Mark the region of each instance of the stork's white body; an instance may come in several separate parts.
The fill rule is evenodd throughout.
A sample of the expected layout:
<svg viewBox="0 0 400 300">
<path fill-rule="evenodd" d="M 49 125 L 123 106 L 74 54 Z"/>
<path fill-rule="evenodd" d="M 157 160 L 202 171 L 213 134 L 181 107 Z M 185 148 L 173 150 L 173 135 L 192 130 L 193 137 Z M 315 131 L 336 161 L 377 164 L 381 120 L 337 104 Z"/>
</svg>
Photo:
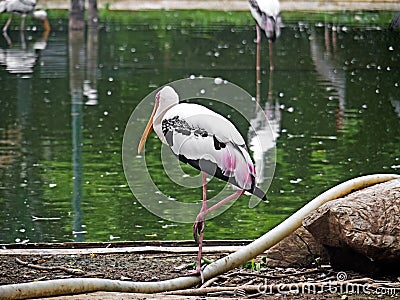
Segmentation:
<svg viewBox="0 0 400 300">
<path fill-rule="evenodd" d="M 20 14 L 22 18 L 20 30 L 24 30 L 25 23 L 25 19 L 28 14 L 32 14 L 33 17 L 43 22 L 44 29 L 49 31 L 50 27 L 47 20 L 47 13 L 43 10 L 35 11 L 36 4 L 36 0 L 4 0 L 0 2 L 0 13 L 9 13 L 11 14 L 8 20 L 3 28 L 3 32 L 6 32 L 12 20 L 13 14 Z"/>
<path fill-rule="evenodd" d="M 282 21 L 280 13 L 280 4 L 278 0 L 249 0 L 249 7 L 252 15 L 256 22 L 258 27 L 265 32 L 266 36 L 269 40 L 273 41 L 280 36 L 282 24 Z M 257 39 L 259 40 L 259 36 Z"/>
<path fill-rule="evenodd" d="M 247 149 L 244 139 L 236 128 L 228 119 L 201 105 L 189 103 L 179 103 L 179 98 L 173 89 L 164 88 L 159 100 L 159 107 L 155 114 L 153 121 L 153 126 L 154 130 L 162 142 L 168 145 L 176 156 L 182 161 L 208 174 L 229 182 L 243 190 L 251 192 L 261 198 L 265 197 L 255 185 L 255 168 Z"/>
<path fill-rule="evenodd" d="M 36 0 L 4 0 L 0 2 L 0 12 L 17 13 L 22 15 L 26 15 L 33 12 L 37 3 L 36 4 Z"/>
</svg>

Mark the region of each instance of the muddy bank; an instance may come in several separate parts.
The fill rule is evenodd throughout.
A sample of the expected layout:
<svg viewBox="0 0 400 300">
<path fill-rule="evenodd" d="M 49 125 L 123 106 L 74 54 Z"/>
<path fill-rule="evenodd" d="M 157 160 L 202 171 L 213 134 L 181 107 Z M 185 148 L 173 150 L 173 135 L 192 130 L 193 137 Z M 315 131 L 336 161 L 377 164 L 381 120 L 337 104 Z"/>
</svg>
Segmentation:
<svg viewBox="0 0 400 300">
<path fill-rule="evenodd" d="M 114 247 L 100 244 L 98 248 L 74 246 L 70 244 L 68 248 L 57 247 L 53 248 L 24 247 L 19 249 L 0 249 L 0 285 L 70 278 L 99 278 L 128 281 L 157 281 L 170 279 L 183 276 L 193 269 L 196 258 L 196 251 L 191 245 L 174 247 L 172 243 L 159 249 L 151 248 L 146 249 L 145 245 L 134 247 Z M 248 298 L 267 299 L 284 297 L 290 299 L 301 299 L 305 297 L 320 299 L 343 297 L 362 298 L 368 296 L 369 299 L 391 299 L 400 295 L 400 285 L 399 278 L 387 277 L 372 278 L 367 275 L 354 272 L 343 272 L 334 270 L 328 265 L 316 265 L 309 268 L 268 268 L 265 264 L 265 255 L 260 256 L 238 268 L 211 279 L 202 286 L 198 286 L 188 290 L 149 295 L 139 295 L 124 293 L 115 293 L 99 292 L 75 296 L 62 296 L 55 299 L 136 299 L 165 299 L 167 295 L 171 299 L 187 299 L 191 297 L 209 296 L 217 298 Z M 221 242 L 218 249 L 208 248 L 205 257 L 210 260 L 215 260 L 225 256 L 234 250 L 230 244 Z M 237 244 L 233 247 L 241 247 Z"/>
</svg>

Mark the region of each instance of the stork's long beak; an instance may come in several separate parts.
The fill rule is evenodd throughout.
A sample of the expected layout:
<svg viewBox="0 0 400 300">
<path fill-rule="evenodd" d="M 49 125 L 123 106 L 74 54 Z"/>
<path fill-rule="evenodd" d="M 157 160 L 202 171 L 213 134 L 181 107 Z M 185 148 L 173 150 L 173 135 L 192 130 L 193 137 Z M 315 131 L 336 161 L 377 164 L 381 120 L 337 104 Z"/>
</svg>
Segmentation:
<svg viewBox="0 0 400 300">
<path fill-rule="evenodd" d="M 138 153 L 139 155 L 145 143 L 148 136 L 151 132 L 153 128 L 153 119 L 156 111 L 158 107 L 158 101 L 156 101 L 152 112 L 149 120 L 145 128 L 139 143 L 138 149 Z"/>
</svg>

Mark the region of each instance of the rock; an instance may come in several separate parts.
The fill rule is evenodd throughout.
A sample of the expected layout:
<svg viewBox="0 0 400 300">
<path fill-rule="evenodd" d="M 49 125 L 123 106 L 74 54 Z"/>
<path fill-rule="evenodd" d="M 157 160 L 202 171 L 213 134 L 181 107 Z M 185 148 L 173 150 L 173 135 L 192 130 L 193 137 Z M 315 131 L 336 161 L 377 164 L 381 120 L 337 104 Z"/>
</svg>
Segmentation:
<svg viewBox="0 0 400 300">
<path fill-rule="evenodd" d="M 374 273 L 394 273 L 399 274 L 400 270 L 400 180 L 396 179 L 360 190 L 338 199 L 328 202 L 312 213 L 303 220 L 303 226 L 310 231 L 316 240 L 328 250 L 332 267 L 343 269 L 350 269 L 363 272 Z"/>
<path fill-rule="evenodd" d="M 319 244 L 309 232 L 302 227 L 296 230 L 296 231 L 268 250 L 267 255 L 266 265 L 270 267 L 310 267 L 322 263 L 326 263 L 328 260 L 328 254 L 321 244 Z"/>
</svg>

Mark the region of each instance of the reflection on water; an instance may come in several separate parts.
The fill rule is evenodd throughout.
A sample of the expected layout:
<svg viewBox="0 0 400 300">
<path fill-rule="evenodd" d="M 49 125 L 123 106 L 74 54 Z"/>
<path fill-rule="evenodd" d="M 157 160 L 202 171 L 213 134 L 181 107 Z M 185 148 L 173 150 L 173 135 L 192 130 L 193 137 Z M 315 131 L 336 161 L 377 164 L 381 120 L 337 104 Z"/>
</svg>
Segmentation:
<svg viewBox="0 0 400 300">
<path fill-rule="evenodd" d="M 279 39 L 274 45 L 274 67 L 273 74 L 263 59 L 259 72 L 254 72 L 258 50 L 262 59 L 267 57 L 268 48 L 258 49 L 253 41 L 255 34 L 253 26 L 210 25 L 206 27 L 152 24 L 101 24 L 99 28 L 83 35 L 66 32 L 66 20 L 61 20 L 48 37 L 46 47 L 34 48 L 35 41 L 41 41 L 41 33 L 27 30 L 24 44 L 18 32 L 10 32 L 12 49 L 4 39 L 0 39 L 0 82 L 2 87 L 0 129 L 0 242 L 105 241 L 118 237 L 123 240 L 166 239 L 191 239 L 191 225 L 162 220 L 148 212 L 132 195 L 124 177 L 121 159 L 121 151 L 123 132 L 132 111 L 146 95 L 165 83 L 193 75 L 224 78 L 248 91 L 259 103 L 262 110 L 251 110 L 250 124 L 232 117 L 241 132 L 248 137 L 260 182 L 272 176 L 271 160 L 276 156 L 276 168 L 268 195 L 270 203 L 249 208 L 247 198 L 236 201 L 229 210 L 207 223 L 206 239 L 255 238 L 276 224 L 324 190 L 351 177 L 378 172 L 398 172 L 400 164 L 400 122 L 399 109 L 400 35 L 373 28 L 341 28 L 326 24 L 286 24 Z M 160 168 L 159 154 L 160 142 L 153 136 L 145 147 L 153 159 L 147 162 L 158 188 L 173 199 L 187 202 L 200 201 L 201 188 L 180 188 L 172 185 Z M 254 132 L 261 136 L 266 132 L 262 115 L 267 115 L 273 134 L 260 143 L 254 143 Z M 210 195 L 216 195 L 224 185 L 213 179 L 208 185 Z M 145 187 L 138 187 L 139 192 L 152 198 Z M 133 150 L 132 159 L 135 165 L 139 159 Z"/>
</svg>

